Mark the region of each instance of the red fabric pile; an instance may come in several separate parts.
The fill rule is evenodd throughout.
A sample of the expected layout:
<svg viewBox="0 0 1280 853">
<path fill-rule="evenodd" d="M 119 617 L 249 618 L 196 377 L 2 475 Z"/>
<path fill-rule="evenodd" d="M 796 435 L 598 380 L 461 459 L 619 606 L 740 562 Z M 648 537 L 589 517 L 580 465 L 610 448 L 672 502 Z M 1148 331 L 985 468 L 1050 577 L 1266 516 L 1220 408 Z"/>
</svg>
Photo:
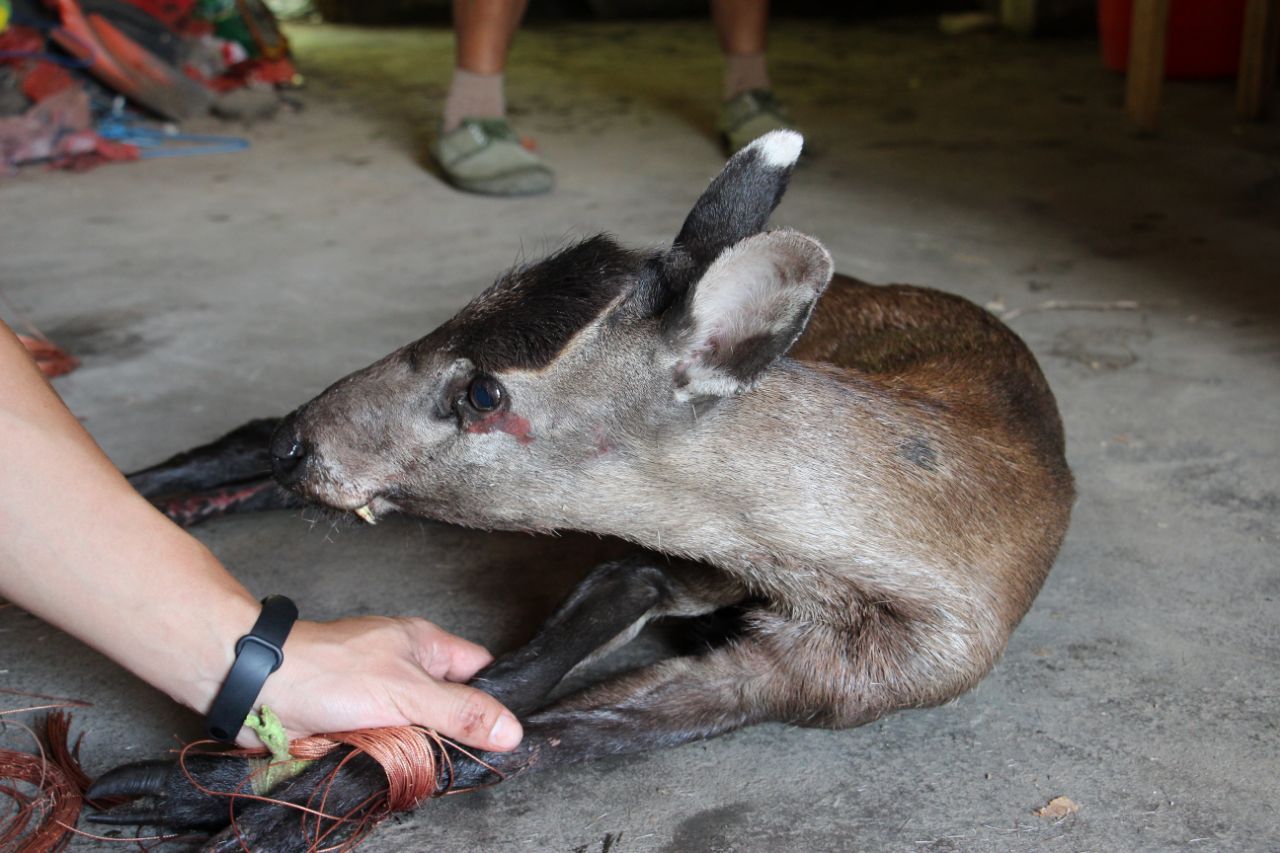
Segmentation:
<svg viewBox="0 0 1280 853">
<path fill-rule="evenodd" d="M 290 83 L 296 75 L 285 40 L 265 6 L 255 2 L 229 4 L 218 22 L 199 18 L 196 0 L 121 0 L 154 19 L 155 28 L 176 38 L 181 67 L 167 63 L 97 13 L 86 14 L 76 0 L 45 0 L 62 22 L 48 33 L 15 23 L 0 33 L 0 64 L 11 69 L 19 81 L 20 91 L 32 104 L 20 113 L 0 116 L 0 174 L 23 164 L 42 161 L 59 168 L 82 170 L 105 162 L 139 159 L 136 146 L 104 139 L 94 131 L 89 95 L 78 70 L 67 70 L 51 52 L 56 45 L 82 59 L 86 71 L 110 89 L 126 96 L 135 104 L 175 121 L 204 112 L 220 93 L 248 85 L 273 86 Z"/>
<path fill-rule="evenodd" d="M 69 71 L 51 62 L 37 59 L 17 58 L 5 61 L 17 72 L 22 93 L 34 104 L 20 115 L 0 116 L 0 169 L 11 169 L 21 164 L 36 161 L 47 161 L 61 168 L 83 169 L 107 161 L 137 159 L 137 149 L 101 139 L 93 130 L 88 93 Z M 41 55 L 46 49 L 44 37 L 39 31 L 14 25 L 0 35 L 0 51 Z"/>
</svg>

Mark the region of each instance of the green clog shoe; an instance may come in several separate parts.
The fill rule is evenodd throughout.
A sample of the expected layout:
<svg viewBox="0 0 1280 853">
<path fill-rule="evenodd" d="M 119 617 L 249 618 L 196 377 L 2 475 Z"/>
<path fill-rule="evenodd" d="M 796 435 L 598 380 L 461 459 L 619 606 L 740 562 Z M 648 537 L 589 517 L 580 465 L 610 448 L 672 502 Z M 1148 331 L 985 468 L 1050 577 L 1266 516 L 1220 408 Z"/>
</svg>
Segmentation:
<svg viewBox="0 0 1280 853">
<path fill-rule="evenodd" d="M 432 153 L 450 184 L 462 191 L 494 196 L 521 196 L 548 192 L 554 184 L 554 173 L 533 153 L 524 147 L 505 118 L 467 118 L 454 130 L 441 135 L 432 146 Z"/>
</svg>

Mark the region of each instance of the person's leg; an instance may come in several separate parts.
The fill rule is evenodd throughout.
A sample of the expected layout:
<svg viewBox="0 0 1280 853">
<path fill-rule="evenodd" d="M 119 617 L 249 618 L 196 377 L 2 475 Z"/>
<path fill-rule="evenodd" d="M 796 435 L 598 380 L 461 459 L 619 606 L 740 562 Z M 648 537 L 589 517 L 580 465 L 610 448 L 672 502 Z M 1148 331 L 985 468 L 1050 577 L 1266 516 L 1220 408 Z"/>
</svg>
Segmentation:
<svg viewBox="0 0 1280 853">
<path fill-rule="evenodd" d="M 456 64 L 442 114 L 441 135 L 432 150 L 446 177 L 455 187 L 470 192 L 495 195 L 523 195 L 544 192 L 552 187 L 552 172 L 532 153 L 525 149 L 505 119 L 505 65 L 511 44 L 527 5 L 527 0 L 453 0 L 453 15 L 456 38 Z"/>
<path fill-rule="evenodd" d="M 498 74 L 504 71 L 509 48 L 527 6 L 527 0 L 453 0 L 453 18 L 456 37 L 456 63 L 458 67 L 477 74 Z"/>
<path fill-rule="evenodd" d="M 769 0 L 711 0 L 711 12 L 720 47 L 726 59 L 725 86 L 724 100 L 729 100 L 746 91 L 770 88 L 765 58 Z"/>
<path fill-rule="evenodd" d="M 464 118 L 501 118 L 505 116 L 504 73 L 509 48 L 527 5 L 527 0 L 453 0 L 453 16 L 456 39 L 456 59 L 453 77 L 445 103 L 442 128 L 445 133 L 456 129 Z"/>
<path fill-rule="evenodd" d="M 720 126 L 730 151 L 734 153 L 767 131 L 792 127 L 772 93 L 765 55 L 767 41 L 769 0 L 711 0 L 711 12 L 720 47 L 725 56 L 724 97 Z"/>
</svg>

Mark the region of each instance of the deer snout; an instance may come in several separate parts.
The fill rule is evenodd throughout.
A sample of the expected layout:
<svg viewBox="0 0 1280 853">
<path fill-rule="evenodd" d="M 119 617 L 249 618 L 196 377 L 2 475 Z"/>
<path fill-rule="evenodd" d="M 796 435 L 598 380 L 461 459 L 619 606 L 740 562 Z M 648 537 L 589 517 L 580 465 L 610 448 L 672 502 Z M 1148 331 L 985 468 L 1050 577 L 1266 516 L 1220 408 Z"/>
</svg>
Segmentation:
<svg viewBox="0 0 1280 853">
<path fill-rule="evenodd" d="M 288 486 L 300 481 L 305 466 L 302 464 L 308 455 L 308 447 L 299 436 L 295 417 L 291 415 L 282 421 L 273 435 L 269 449 L 273 475 L 280 484 Z"/>
</svg>

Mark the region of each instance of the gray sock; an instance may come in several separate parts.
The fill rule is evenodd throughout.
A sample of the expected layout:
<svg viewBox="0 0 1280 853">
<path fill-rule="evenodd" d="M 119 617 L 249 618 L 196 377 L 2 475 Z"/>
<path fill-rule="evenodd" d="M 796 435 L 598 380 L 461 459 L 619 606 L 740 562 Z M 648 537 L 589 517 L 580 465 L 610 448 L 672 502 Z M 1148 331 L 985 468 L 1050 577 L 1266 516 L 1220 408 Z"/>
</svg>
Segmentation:
<svg viewBox="0 0 1280 853">
<path fill-rule="evenodd" d="M 724 100 L 730 100 L 747 91 L 755 89 L 771 89 L 764 52 L 753 54 L 727 54 L 724 82 Z"/>
<path fill-rule="evenodd" d="M 444 103 L 442 129 L 445 133 L 456 129 L 465 118 L 501 118 L 505 116 L 504 73 L 488 75 L 472 73 L 460 68 L 455 68 L 449 90 Z"/>
</svg>

